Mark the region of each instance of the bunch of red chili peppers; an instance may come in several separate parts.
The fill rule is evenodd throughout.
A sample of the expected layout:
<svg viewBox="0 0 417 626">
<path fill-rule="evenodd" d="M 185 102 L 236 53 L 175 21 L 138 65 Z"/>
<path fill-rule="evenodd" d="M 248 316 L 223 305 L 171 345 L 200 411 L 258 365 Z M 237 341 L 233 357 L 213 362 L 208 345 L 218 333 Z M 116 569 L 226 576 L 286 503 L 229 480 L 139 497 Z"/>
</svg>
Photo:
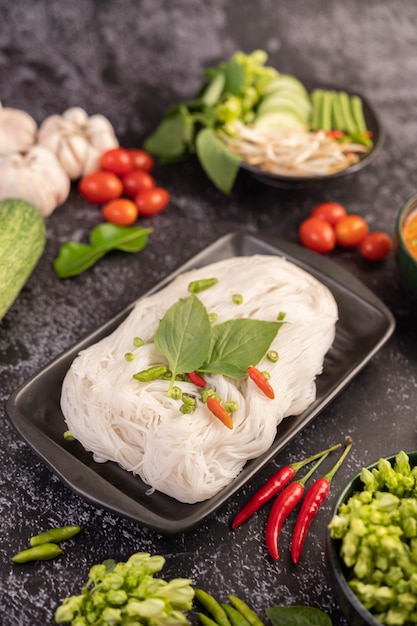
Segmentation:
<svg viewBox="0 0 417 626">
<path fill-rule="evenodd" d="M 266 529 L 266 543 L 270 556 L 276 560 L 280 558 L 278 546 L 280 532 L 284 522 L 302 499 L 305 491 L 305 484 L 318 467 L 330 453 L 341 446 L 340 443 L 298 462 L 283 467 L 270 478 L 252 497 L 235 516 L 232 522 L 232 529 L 234 530 L 250 517 L 260 508 L 273 497 L 277 495 L 269 514 Z M 315 516 L 329 493 L 333 477 L 347 456 L 352 446 L 352 441 L 350 437 L 346 437 L 345 449 L 334 466 L 323 476 L 315 481 L 307 491 L 299 512 L 293 533 L 291 551 L 292 560 L 295 564 L 299 562 L 309 528 Z M 300 480 L 293 480 L 300 469 L 313 461 L 317 461 L 312 467 Z"/>
</svg>

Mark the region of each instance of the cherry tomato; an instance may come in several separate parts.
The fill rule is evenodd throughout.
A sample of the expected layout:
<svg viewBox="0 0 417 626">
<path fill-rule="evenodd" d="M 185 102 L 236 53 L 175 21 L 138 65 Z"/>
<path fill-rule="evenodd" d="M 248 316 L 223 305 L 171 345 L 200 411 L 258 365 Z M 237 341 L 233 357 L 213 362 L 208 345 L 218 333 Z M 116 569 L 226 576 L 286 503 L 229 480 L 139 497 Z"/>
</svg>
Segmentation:
<svg viewBox="0 0 417 626">
<path fill-rule="evenodd" d="M 137 149 L 129 149 L 128 151 L 132 160 L 134 169 L 138 169 L 143 170 L 148 172 L 152 170 L 154 166 L 154 160 L 152 156 L 147 152 L 143 150 Z"/>
<path fill-rule="evenodd" d="M 327 253 L 334 249 L 336 242 L 336 237 L 334 229 L 330 224 L 322 219 L 315 217 L 309 217 L 300 224 L 298 235 L 301 242 L 304 246 L 318 253 Z"/>
<path fill-rule="evenodd" d="M 148 216 L 159 213 L 165 209 L 170 199 L 169 193 L 163 187 L 154 187 L 154 188 L 141 191 L 135 197 L 134 201 L 138 210 L 138 214 L 144 216 Z"/>
<path fill-rule="evenodd" d="M 392 246 L 392 241 L 389 235 L 381 231 L 375 231 L 366 235 L 360 245 L 360 254 L 366 259 L 372 261 L 379 261 L 385 258 L 391 250 Z"/>
<path fill-rule="evenodd" d="M 104 170 L 112 172 L 120 176 L 124 175 L 133 170 L 133 163 L 132 158 L 127 149 L 121 148 L 114 148 L 104 152 L 101 157 L 100 162 L 100 167 Z"/>
<path fill-rule="evenodd" d="M 107 203 L 102 209 L 102 214 L 105 220 L 114 224 L 122 226 L 127 226 L 132 224 L 138 219 L 138 211 L 134 202 L 128 199 L 122 198 L 118 198 Z"/>
<path fill-rule="evenodd" d="M 78 188 L 83 197 L 92 203 L 103 204 L 121 196 L 123 189 L 123 184 L 120 178 L 113 173 L 100 170 L 91 174 L 87 175 L 81 179 L 78 185 Z"/>
<path fill-rule="evenodd" d="M 150 189 L 155 187 L 155 181 L 153 177 L 147 172 L 143 170 L 133 170 L 127 174 L 122 178 L 124 189 L 124 195 L 134 198 L 139 192 L 146 189 Z"/>
<path fill-rule="evenodd" d="M 338 244 L 345 248 L 352 248 L 360 244 L 368 232 L 368 225 L 364 218 L 358 215 L 350 214 L 338 221 L 335 226 L 336 238 Z"/>
<path fill-rule="evenodd" d="M 342 218 L 346 216 L 347 212 L 343 206 L 337 203 L 333 202 L 323 202 L 314 207 L 310 215 L 312 217 L 317 217 L 324 220 L 328 222 L 333 226 Z"/>
</svg>

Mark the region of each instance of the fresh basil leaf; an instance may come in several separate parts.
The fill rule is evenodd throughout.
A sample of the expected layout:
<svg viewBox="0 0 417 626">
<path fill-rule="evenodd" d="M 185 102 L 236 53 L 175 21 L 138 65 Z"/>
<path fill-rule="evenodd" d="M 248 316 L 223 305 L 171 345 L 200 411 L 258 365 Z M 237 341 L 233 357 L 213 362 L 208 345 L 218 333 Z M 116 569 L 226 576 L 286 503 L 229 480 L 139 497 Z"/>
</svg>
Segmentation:
<svg viewBox="0 0 417 626">
<path fill-rule="evenodd" d="M 201 102 L 206 106 L 211 107 L 215 106 L 218 102 L 223 92 L 226 82 L 226 78 L 225 73 L 221 71 L 216 73 L 208 84 L 204 89 L 201 95 Z"/>
<path fill-rule="evenodd" d="M 139 252 L 146 246 L 148 239 L 148 235 L 154 230 L 151 228 L 119 226 L 106 222 L 95 227 L 90 234 L 90 243 L 97 248 L 102 248 L 106 251 L 113 249 L 129 252 Z"/>
<path fill-rule="evenodd" d="M 182 298 L 168 309 L 160 322 L 154 338 L 155 348 L 168 359 L 169 368 L 172 374 L 170 390 L 174 383 L 176 375 L 197 370 L 206 359 L 210 348 L 211 336 L 211 326 L 207 312 L 203 304 L 194 294 L 186 298 Z"/>
<path fill-rule="evenodd" d="M 332 622 L 329 616 L 319 609 L 313 607 L 303 606 L 297 606 L 283 607 L 277 606 L 269 608 L 265 611 L 273 626 L 332 626 Z"/>
<path fill-rule="evenodd" d="M 238 155 L 231 153 L 212 128 L 204 128 L 196 134 L 196 150 L 198 158 L 205 172 L 219 190 L 226 194 L 230 194 L 232 188 L 240 167 L 241 159 Z"/>
<path fill-rule="evenodd" d="M 97 262 L 105 254 L 105 250 L 96 248 L 82 243 L 74 242 L 66 242 L 59 250 L 58 255 L 53 264 L 54 269 L 59 278 L 66 278 L 75 276 L 83 272 Z"/>
<path fill-rule="evenodd" d="M 280 323 L 245 318 L 241 319 L 230 320 L 212 327 L 212 342 L 208 359 L 198 370 L 202 372 L 218 374 L 236 378 L 246 375 L 248 366 L 257 364 L 265 354 L 280 328 Z"/>
<path fill-rule="evenodd" d="M 162 120 L 154 132 L 144 141 L 144 148 L 155 156 L 159 157 L 165 162 L 178 160 L 184 157 L 189 151 L 192 146 L 194 137 L 194 122 L 192 116 L 185 105 L 179 105 L 170 111 Z"/>
</svg>

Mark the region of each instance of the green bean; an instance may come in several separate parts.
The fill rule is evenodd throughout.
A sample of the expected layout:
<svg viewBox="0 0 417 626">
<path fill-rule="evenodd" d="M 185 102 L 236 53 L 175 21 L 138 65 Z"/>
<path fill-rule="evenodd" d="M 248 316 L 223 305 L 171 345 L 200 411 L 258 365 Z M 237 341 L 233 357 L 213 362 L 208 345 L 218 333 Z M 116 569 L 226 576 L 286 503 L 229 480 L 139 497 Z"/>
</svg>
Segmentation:
<svg viewBox="0 0 417 626">
<path fill-rule="evenodd" d="M 244 616 L 251 626 L 264 626 L 263 622 L 259 618 L 255 611 L 248 606 L 245 602 L 236 596 L 232 595 L 229 595 L 229 600 L 234 607 Z"/>
<path fill-rule="evenodd" d="M 29 542 L 32 547 L 47 543 L 60 543 L 60 542 L 71 538 L 80 532 L 81 528 L 79 525 L 68 525 L 66 526 L 57 528 L 53 528 L 46 531 L 37 535 L 31 537 Z"/>
<path fill-rule="evenodd" d="M 62 553 L 62 549 L 55 543 L 43 543 L 43 544 L 24 550 L 16 554 L 12 557 L 12 561 L 16 563 L 25 563 L 30 561 L 41 560 L 48 560 L 54 558 Z"/>
<path fill-rule="evenodd" d="M 148 382 L 162 377 L 166 373 L 167 369 L 166 367 L 161 365 L 156 365 L 158 366 L 153 366 L 145 370 L 140 371 L 133 375 L 133 378 L 142 382 Z"/>
<path fill-rule="evenodd" d="M 203 291 L 213 286 L 218 283 L 218 279 L 216 278 L 211 278 L 207 279 L 203 279 L 190 282 L 188 286 L 188 290 L 192 293 L 198 293 Z"/>
<path fill-rule="evenodd" d="M 224 608 L 219 604 L 215 598 L 206 592 L 200 589 L 195 589 L 195 596 L 197 599 L 206 609 L 213 617 L 216 623 L 220 626 L 231 626 L 230 622 Z"/>
<path fill-rule="evenodd" d="M 250 624 L 244 616 L 235 608 L 225 603 L 222 603 L 222 607 L 226 613 L 232 626 L 250 626 Z"/>
</svg>

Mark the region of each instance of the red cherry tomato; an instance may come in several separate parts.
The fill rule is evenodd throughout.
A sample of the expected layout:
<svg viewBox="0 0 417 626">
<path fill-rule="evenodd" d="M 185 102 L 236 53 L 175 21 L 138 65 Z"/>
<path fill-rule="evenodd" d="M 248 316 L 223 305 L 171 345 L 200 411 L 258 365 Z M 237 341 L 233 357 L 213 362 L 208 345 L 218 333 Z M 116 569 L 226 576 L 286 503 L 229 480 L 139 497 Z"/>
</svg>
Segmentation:
<svg viewBox="0 0 417 626">
<path fill-rule="evenodd" d="M 118 198 L 107 203 L 102 209 L 102 214 L 105 220 L 116 225 L 125 226 L 133 224 L 138 219 L 138 211 L 134 202 L 124 198 Z"/>
<path fill-rule="evenodd" d="M 144 190 L 138 193 L 134 200 L 135 203 L 138 210 L 138 214 L 144 216 L 150 216 L 159 213 L 165 209 L 170 199 L 169 193 L 163 187 L 156 187 Z"/>
<path fill-rule="evenodd" d="M 391 250 L 392 246 L 392 241 L 389 235 L 381 231 L 375 231 L 366 235 L 360 245 L 360 254 L 366 259 L 372 261 L 379 261 L 385 258 Z"/>
<path fill-rule="evenodd" d="M 155 187 L 155 181 L 153 177 L 147 172 L 143 170 L 134 170 L 123 176 L 122 180 L 124 188 L 124 195 L 134 198 L 139 192 L 146 189 L 150 189 Z"/>
<path fill-rule="evenodd" d="M 328 222 L 316 217 L 309 217 L 300 224 L 298 233 L 301 243 L 307 248 L 319 253 L 327 253 L 334 249 L 336 242 L 336 237 L 334 229 Z"/>
<path fill-rule="evenodd" d="M 111 172 L 97 171 L 82 178 L 78 184 L 78 188 L 83 197 L 92 203 L 103 204 L 121 196 L 123 189 L 123 184 L 120 178 Z"/>
<path fill-rule="evenodd" d="M 133 170 L 133 163 L 132 158 L 127 149 L 121 148 L 114 148 L 104 152 L 101 157 L 100 164 L 101 169 L 112 172 L 120 176 L 124 175 Z"/>
<path fill-rule="evenodd" d="M 328 222 L 333 226 L 341 219 L 347 215 L 347 212 L 343 206 L 337 203 L 333 202 L 323 202 L 314 207 L 310 215 L 312 217 L 317 217 L 324 220 Z"/>
<path fill-rule="evenodd" d="M 350 214 L 339 220 L 335 226 L 337 244 L 345 248 L 352 248 L 360 244 L 368 232 L 368 225 L 364 218 L 358 215 Z"/>
<path fill-rule="evenodd" d="M 133 163 L 133 168 L 143 170 L 148 172 L 152 170 L 154 166 L 154 160 L 152 156 L 147 152 L 143 150 L 137 149 L 129 149 L 128 151 Z"/>
</svg>

